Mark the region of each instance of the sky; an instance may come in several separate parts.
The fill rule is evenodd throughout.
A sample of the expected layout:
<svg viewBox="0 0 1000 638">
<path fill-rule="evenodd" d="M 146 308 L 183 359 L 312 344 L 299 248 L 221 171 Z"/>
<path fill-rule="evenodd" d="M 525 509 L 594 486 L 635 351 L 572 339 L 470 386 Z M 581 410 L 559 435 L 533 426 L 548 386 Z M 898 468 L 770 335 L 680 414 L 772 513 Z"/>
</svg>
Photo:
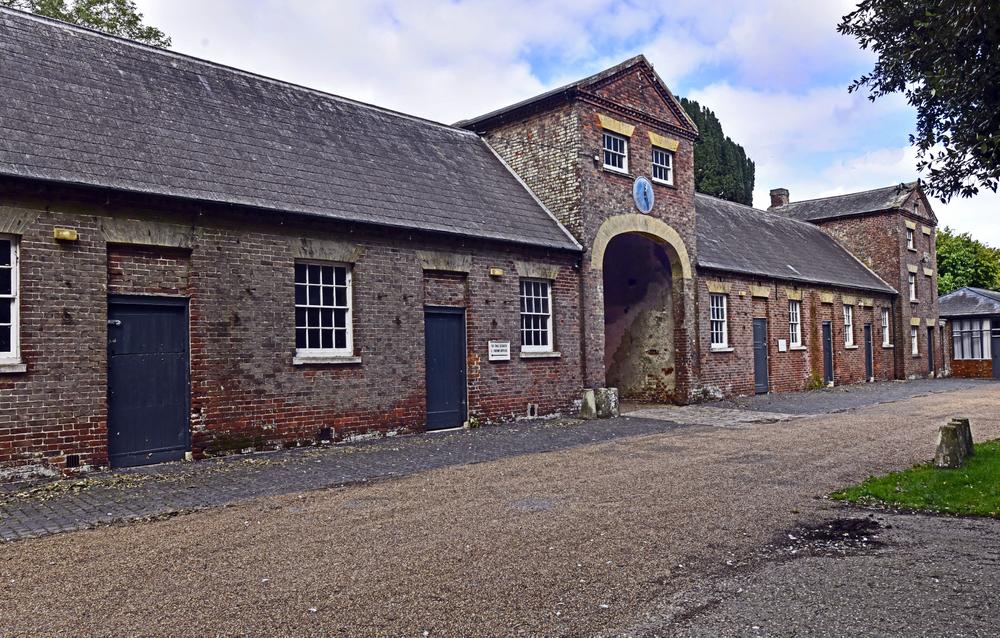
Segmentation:
<svg viewBox="0 0 1000 638">
<path fill-rule="evenodd" d="M 756 0 L 752 2 L 724 0 L 449 0 L 136 0 L 147 21 L 171 36 L 176 51 L 446 123 L 485 113 L 601 70 L 643 52 L 675 94 L 694 99 L 716 112 L 726 133 L 756 162 L 755 206 L 767 208 L 769 188 L 788 187 L 793 201 L 880 187 L 917 179 L 915 153 L 907 142 L 915 122 L 914 112 L 899 95 L 870 102 L 865 95 L 846 91 L 852 80 L 873 67 L 874 55 L 859 49 L 855 41 L 835 32 L 840 18 L 854 7 L 851 1 Z M 999 196 L 988 191 L 973 198 L 933 203 L 939 222 L 1000 247 Z"/>
</svg>

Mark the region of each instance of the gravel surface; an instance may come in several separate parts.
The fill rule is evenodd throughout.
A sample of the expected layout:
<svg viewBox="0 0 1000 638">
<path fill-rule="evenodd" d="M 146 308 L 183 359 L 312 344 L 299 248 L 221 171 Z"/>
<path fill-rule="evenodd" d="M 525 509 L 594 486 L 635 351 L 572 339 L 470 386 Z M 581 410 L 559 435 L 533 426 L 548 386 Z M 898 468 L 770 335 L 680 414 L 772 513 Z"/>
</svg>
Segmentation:
<svg viewBox="0 0 1000 638">
<path fill-rule="evenodd" d="M 847 385 L 806 392 L 794 392 L 759 395 L 707 403 L 703 405 L 725 408 L 792 414 L 812 415 L 846 411 L 909 399 L 920 396 L 973 388 L 984 388 L 997 385 L 998 381 L 954 378 L 924 379 Z"/>
<path fill-rule="evenodd" d="M 122 525 L 0 545 L 0 636 L 193 636 L 216 635 L 319 636 L 524 636 L 667 635 L 712 617 L 692 593 L 742 575 L 766 574 L 768 549 L 784 531 L 853 512 L 820 496 L 874 473 L 902 468 L 933 456 L 935 428 L 957 414 L 971 417 L 977 439 L 1000 437 L 1000 384 L 983 386 L 835 415 L 734 429 L 693 426 L 635 438 L 435 470 L 400 479 L 263 499 L 150 523 Z M 903 608 L 886 607 L 886 613 L 907 622 Z"/>
</svg>

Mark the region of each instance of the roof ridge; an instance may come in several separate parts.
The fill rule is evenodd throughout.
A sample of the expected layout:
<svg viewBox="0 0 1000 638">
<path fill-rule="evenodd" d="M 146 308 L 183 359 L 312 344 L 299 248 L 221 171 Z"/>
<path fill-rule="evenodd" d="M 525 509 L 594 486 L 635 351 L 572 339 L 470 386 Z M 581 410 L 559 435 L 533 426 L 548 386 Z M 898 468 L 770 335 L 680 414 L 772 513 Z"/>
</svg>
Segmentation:
<svg viewBox="0 0 1000 638">
<path fill-rule="evenodd" d="M 825 235 L 821 228 L 810 222 L 791 217 L 774 212 L 770 210 L 757 208 L 753 206 L 740 203 L 704 193 L 696 191 L 695 195 L 711 199 L 759 214 L 766 215 L 779 219 L 804 225 L 809 228 L 814 229 Z"/>
<path fill-rule="evenodd" d="M 898 184 L 880 187 L 836 195 L 798 200 L 786 204 L 779 207 L 775 207 L 775 210 L 782 209 L 799 204 L 841 198 L 853 195 L 858 195 L 905 186 L 912 187 L 917 185 L 917 180 L 909 182 L 902 182 Z"/>
<path fill-rule="evenodd" d="M 479 137 L 475 132 L 437 121 L 354 99 L 284 80 L 168 49 L 154 46 L 84 26 L 74 24 L 48 17 L 0 6 L 0 14 L 5 13 L 47 24 L 69 31 L 73 31 L 114 41 L 157 54 L 189 61 L 194 63 L 305 92 L 394 116 L 442 128 L 464 136 Z"/>
</svg>

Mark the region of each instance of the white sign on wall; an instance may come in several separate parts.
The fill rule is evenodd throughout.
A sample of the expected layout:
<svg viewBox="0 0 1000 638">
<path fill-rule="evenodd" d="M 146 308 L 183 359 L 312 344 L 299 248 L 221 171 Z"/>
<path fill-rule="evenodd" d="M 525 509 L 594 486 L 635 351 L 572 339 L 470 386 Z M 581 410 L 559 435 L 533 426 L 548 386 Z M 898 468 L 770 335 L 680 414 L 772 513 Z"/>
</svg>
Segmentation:
<svg viewBox="0 0 1000 638">
<path fill-rule="evenodd" d="M 787 341 L 784 339 L 779 339 L 778 342 L 778 348 L 779 352 L 786 352 L 787 350 Z"/>
<path fill-rule="evenodd" d="M 488 361 L 509 361 L 511 357 L 510 341 L 491 341 L 488 342 Z"/>
</svg>

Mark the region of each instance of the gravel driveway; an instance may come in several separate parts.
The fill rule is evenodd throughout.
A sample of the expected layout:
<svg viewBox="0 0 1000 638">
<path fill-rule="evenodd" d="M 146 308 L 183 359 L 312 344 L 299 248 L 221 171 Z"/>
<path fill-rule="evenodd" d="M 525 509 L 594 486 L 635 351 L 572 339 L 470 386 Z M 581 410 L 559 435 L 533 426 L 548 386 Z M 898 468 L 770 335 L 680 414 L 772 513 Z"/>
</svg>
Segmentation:
<svg viewBox="0 0 1000 638">
<path fill-rule="evenodd" d="M 935 428 L 957 413 L 971 417 L 977 438 L 1000 437 L 1000 384 L 988 385 L 832 415 L 734 428 L 693 426 L 640 437 L 430 471 L 405 478 L 264 499 L 145 524 L 122 525 L 0 545 L 0 636 L 193 636 L 216 635 L 318 636 L 472 636 L 713 635 L 713 613 L 724 619 L 740 615 L 726 592 L 739 579 L 763 578 L 780 563 L 766 549 L 789 530 L 838 517 L 864 517 L 868 514 L 825 501 L 821 495 L 873 473 L 902 468 L 932 456 Z M 943 626 L 956 627 L 967 618 L 963 608 L 937 606 Z M 817 599 L 792 600 L 794 605 L 836 604 L 833 590 L 817 588 Z M 797 635 L 840 635 L 818 622 Z M 765 635 L 785 635 L 780 614 Z M 883 609 L 905 623 L 904 607 Z M 878 550 L 908 552 L 903 544 Z M 876 604 L 856 614 L 880 613 Z M 750 627 L 731 635 L 756 635 Z"/>
</svg>

